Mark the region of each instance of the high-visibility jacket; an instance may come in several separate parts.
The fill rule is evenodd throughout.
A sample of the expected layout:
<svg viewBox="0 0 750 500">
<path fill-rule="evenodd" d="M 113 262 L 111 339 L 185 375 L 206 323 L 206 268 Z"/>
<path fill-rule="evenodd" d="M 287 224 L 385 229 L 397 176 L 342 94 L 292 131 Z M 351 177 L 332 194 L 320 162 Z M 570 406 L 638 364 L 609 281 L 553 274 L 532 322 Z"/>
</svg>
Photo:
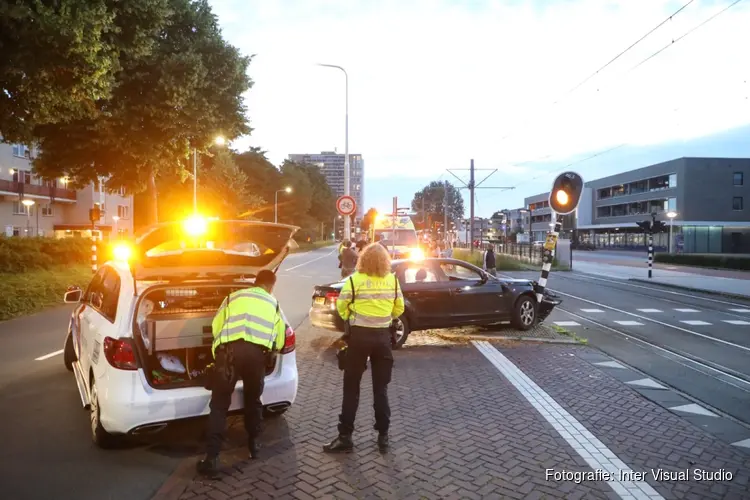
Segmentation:
<svg viewBox="0 0 750 500">
<path fill-rule="evenodd" d="M 212 322 L 213 343 L 212 350 L 215 356 L 216 348 L 220 345 L 239 340 L 243 340 L 260 345 L 269 349 L 280 350 L 284 347 L 286 327 L 277 299 L 260 287 L 254 287 L 233 292 L 224 301 L 215 316 Z"/>
<path fill-rule="evenodd" d="M 392 274 L 382 277 L 371 276 L 357 272 L 347 279 L 337 300 L 337 309 L 340 316 L 352 326 L 375 328 L 384 328 L 390 326 L 392 320 L 402 315 L 405 308 L 403 295 L 396 276 Z"/>
</svg>

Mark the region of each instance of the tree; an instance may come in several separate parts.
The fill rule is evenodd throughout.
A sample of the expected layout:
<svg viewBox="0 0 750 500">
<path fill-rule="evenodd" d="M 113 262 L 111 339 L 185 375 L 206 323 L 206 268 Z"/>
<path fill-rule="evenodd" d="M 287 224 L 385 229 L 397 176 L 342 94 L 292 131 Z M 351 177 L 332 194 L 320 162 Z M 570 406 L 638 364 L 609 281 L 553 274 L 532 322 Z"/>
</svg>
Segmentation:
<svg viewBox="0 0 750 500">
<path fill-rule="evenodd" d="M 283 199 L 279 196 L 279 222 L 290 223 L 316 234 L 320 234 L 320 224 L 332 223 L 333 219 L 336 215 L 335 202 L 335 197 L 327 183 L 325 178 L 317 166 L 285 160 L 281 167 L 281 185 L 291 187 L 293 192 Z"/>
<path fill-rule="evenodd" d="M 282 180 L 281 172 L 266 157 L 266 153 L 258 148 L 251 148 L 250 150 L 242 153 L 235 154 L 234 160 L 238 167 L 248 178 L 248 187 L 255 193 L 264 200 L 264 204 L 256 209 L 253 215 L 261 220 L 272 222 L 274 219 L 274 207 L 273 205 L 276 191 L 283 188 L 281 184 Z"/>
<path fill-rule="evenodd" d="M 3 0 L 0 5 L 0 130 L 4 142 L 33 143 L 35 126 L 95 117 L 100 110 L 97 103 L 110 97 L 117 73 L 123 69 L 121 59 L 146 56 L 152 51 L 155 40 L 154 35 L 165 23 L 167 16 L 167 0 L 69 0 L 63 2 L 15 1 Z"/>
<path fill-rule="evenodd" d="M 464 212 L 464 206 L 463 199 L 458 189 L 450 183 L 445 183 L 438 181 L 432 181 L 420 191 L 416 192 L 411 203 L 412 211 L 418 212 L 420 222 L 423 217 L 424 220 L 443 221 L 444 217 L 444 204 L 445 186 L 447 185 L 447 209 L 449 221 L 455 221 L 463 218 Z"/>
<path fill-rule="evenodd" d="M 363 232 L 368 232 L 373 224 L 378 213 L 375 208 L 370 208 L 364 215 L 361 222 L 360 227 Z"/>
<path fill-rule="evenodd" d="M 42 154 L 35 160 L 34 168 L 42 178 L 51 178 L 67 175 L 75 186 L 84 185 L 99 176 L 109 177 L 108 187 L 124 187 L 131 193 L 146 191 L 147 223 L 157 222 L 156 184 L 159 178 L 184 180 L 192 169 L 191 154 L 194 147 L 200 153 L 205 153 L 216 135 L 221 133 L 227 140 L 249 133 L 242 94 L 253 85 L 246 73 L 250 58 L 241 56 L 236 49 L 223 40 L 216 18 L 206 0 L 167 0 L 170 10 L 168 22 L 151 37 L 155 48 L 148 54 L 123 54 L 111 99 L 97 101 L 98 116 L 62 124 L 36 127 Z"/>
</svg>

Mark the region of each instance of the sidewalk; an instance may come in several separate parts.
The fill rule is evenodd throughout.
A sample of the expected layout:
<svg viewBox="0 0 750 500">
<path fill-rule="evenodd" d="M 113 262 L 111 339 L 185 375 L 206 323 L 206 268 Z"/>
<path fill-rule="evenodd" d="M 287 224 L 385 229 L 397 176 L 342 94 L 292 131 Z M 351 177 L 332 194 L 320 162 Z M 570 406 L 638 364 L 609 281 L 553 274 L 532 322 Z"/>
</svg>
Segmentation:
<svg viewBox="0 0 750 500">
<path fill-rule="evenodd" d="M 216 482 L 193 478 L 195 458 L 185 463 L 155 499 L 212 500 L 251 498 L 494 498 L 533 499 L 630 498 L 741 499 L 750 496 L 750 450 L 720 442 L 681 416 L 649 400 L 607 372 L 598 353 L 586 347 L 559 345 L 523 345 L 496 347 L 486 342 L 416 342 L 395 353 L 395 368 L 389 394 L 392 408 L 391 453 L 381 456 L 377 451 L 372 423 L 372 398 L 368 371 L 364 374 L 354 453 L 335 457 L 322 453 L 321 446 L 334 436 L 341 398 L 341 377 L 331 345 L 336 336 L 303 325 L 298 331 L 298 360 L 300 376 L 299 397 L 286 416 L 266 423 L 261 460 L 243 461 L 245 440 L 239 423 L 232 433 L 230 448 L 223 456 L 227 472 Z M 654 480 L 651 469 L 675 472 L 703 470 L 723 476 L 715 480 Z M 643 478 L 622 478 L 621 471 L 645 473 Z"/>
<path fill-rule="evenodd" d="M 700 275 L 685 272 L 660 269 L 652 269 L 652 279 L 648 279 L 648 267 L 644 258 L 644 263 L 639 267 L 614 265 L 577 260 L 573 262 L 573 272 L 578 272 L 619 279 L 626 279 L 651 283 L 697 291 L 702 291 L 713 293 L 727 294 L 750 299 L 750 272 L 747 279 L 728 278 L 724 277 Z"/>
</svg>

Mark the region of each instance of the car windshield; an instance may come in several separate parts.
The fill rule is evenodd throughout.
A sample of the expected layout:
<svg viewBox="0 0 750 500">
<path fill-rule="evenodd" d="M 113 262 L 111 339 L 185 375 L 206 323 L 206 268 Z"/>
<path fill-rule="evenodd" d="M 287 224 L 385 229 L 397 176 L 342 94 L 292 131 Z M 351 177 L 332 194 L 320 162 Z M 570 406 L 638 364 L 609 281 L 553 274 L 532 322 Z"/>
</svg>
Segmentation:
<svg viewBox="0 0 750 500">
<path fill-rule="evenodd" d="M 418 243 L 416 232 L 407 230 L 401 231 L 397 230 L 395 231 L 378 231 L 378 236 L 383 238 L 381 241 L 386 245 L 414 246 Z"/>
</svg>

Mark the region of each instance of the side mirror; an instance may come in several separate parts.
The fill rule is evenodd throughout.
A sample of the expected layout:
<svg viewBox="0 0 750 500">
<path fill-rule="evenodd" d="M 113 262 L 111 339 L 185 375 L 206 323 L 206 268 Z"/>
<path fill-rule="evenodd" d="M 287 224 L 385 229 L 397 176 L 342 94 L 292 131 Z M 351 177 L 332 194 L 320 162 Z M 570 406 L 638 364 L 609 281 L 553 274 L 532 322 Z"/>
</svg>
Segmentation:
<svg viewBox="0 0 750 500">
<path fill-rule="evenodd" d="M 77 287 L 70 287 L 64 295 L 64 303 L 77 303 L 81 301 L 82 295 L 82 290 Z"/>
</svg>

